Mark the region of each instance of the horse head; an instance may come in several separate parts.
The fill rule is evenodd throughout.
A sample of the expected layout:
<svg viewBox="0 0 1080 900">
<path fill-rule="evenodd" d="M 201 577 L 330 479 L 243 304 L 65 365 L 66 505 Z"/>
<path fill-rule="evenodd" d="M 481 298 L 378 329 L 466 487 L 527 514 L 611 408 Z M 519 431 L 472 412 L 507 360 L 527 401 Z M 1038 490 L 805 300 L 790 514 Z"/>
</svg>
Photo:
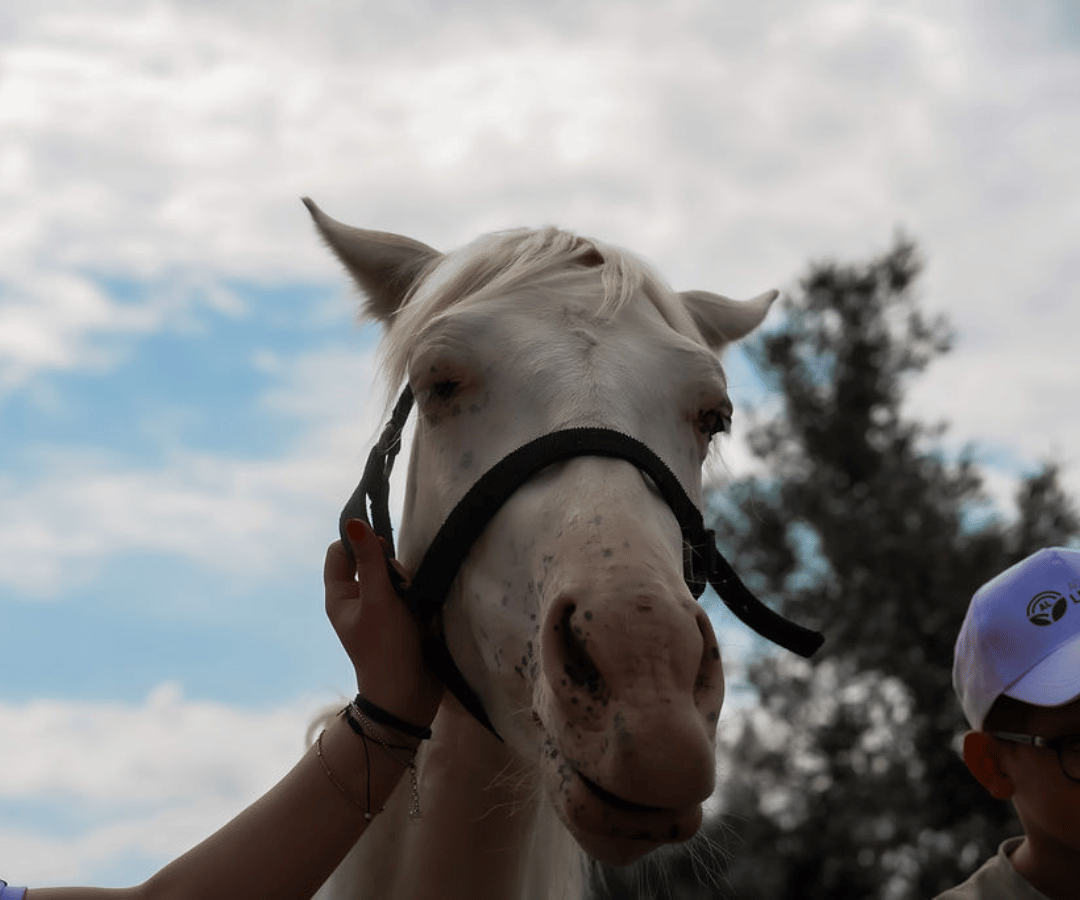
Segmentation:
<svg viewBox="0 0 1080 900">
<path fill-rule="evenodd" d="M 605 862 L 627 863 L 664 843 L 684 841 L 696 833 L 715 778 L 714 735 L 725 692 L 721 653 L 710 621 L 686 583 L 684 529 L 654 477 L 626 458 L 585 454 L 546 464 L 522 482 L 481 528 L 440 603 L 437 625 L 453 660 L 509 748 L 535 771 L 558 817 L 584 850 Z M 630 435 L 659 457 L 694 505 L 702 506 L 702 466 L 715 436 L 729 429 L 733 409 L 718 353 L 762 322 L 777 292 L 740 303 L 706 291 L 672 292 L 644 262 L 624 251 L 552 228 L 496 234 L 446 255 L 410 238 L 344 226 L 305 200 L 322 235 L 366 295 L 365 311 L 385 325 L 383 356 L 390 383 L 408 383 L 418 408 L 397 556 L 415 570 L 446 520 L 481 477 L 514 450 L 552 432 L 585 427 Z"/>
</svg>

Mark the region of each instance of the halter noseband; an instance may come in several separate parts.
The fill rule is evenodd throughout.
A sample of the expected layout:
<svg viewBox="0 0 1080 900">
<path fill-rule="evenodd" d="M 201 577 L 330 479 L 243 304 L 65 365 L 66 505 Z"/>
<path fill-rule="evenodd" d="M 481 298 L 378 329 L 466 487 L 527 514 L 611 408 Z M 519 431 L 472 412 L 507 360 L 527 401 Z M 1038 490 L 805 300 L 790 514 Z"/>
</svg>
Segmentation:
<svg viewBox="0 0 1080 900">
<path fill-rule="evenodd" d="M 641 441 L 611 429 L 583 427 L 555 431 L 537 438 L 514 450 L 481 476 L 449 514 L 426 551 L 411 581 L 407 585 L 392 566 L 387 565 L 393 586 L 423 626 L 425 662 L 470 713 L 499 738 L 476 692 L 470 687 L 451 656 L 443 634 L 441 614 L 449 589 L 468 551 L 504 503 L 526 482 L 550 464 L 581 456 L 613 457 L 628 461 L 650 477 L 680 523 L 684 550 L 684 579 L 696 600 L 709 582 L 738 619 L 765 638 L 801 656 L 809 657 L 823 644 L 824 636 L 788 620 L 762 604 L 746 587 L 716 546 L 714 532 L 705 527 L 702 515 L 666 464 Z M 381 436 L 370 453 L 360 482 L 340 515 L 342 541 L 351 559 L 351 546 L 343 527 L 349 519 L 360 518 L 389 544 L 388 558 L 394 555 L 393 535 L 388 508 L 389 480 L 413 400 L 411 389 L 406 385 Z"/>
</svg>

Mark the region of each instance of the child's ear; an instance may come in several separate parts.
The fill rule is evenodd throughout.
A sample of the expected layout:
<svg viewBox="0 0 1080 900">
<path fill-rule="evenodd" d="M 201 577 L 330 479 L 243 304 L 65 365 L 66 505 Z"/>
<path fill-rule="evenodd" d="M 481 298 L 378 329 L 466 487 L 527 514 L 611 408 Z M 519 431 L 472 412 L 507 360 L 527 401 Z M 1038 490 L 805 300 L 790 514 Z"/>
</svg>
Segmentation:
<svg viewBox="0 0 1080 900">
<path fill-rule="evenodd" d="M 970 731 L 963 736 L 963 758 L 966 765 L 973 775 L 995 799 L 1008 800 L 1013 796 L 1015 789 L 1011 778 L 1002 763 L 1003 750 L 1001 746 L 989 733 Z"/>
</svg>

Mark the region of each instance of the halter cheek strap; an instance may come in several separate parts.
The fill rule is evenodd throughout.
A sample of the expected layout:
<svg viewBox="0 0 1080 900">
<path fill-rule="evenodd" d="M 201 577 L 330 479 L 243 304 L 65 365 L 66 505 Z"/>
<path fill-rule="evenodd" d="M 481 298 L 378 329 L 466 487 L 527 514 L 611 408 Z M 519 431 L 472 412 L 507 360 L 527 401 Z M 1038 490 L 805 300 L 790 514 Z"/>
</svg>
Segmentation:
<svg viewBox="0 0 1080 900">
<path fill-rule="evenodd" d="M 478 697 L 452 660 L 442 630 L 442 609 L 452 583 L 468 551 L 497 512 L 516 490 L 547 466 L 578 456 L 616 457 L 630 462 L 650 477 L 680 523 L 684 547 L 684 579 L 696 599 L 710 582 L 724 603 L 745 624 L 769 640 L 806 658 L 814 654 L 824 640 L 821 634 L 798 625 L 763 605 L 747 588 L 716 546 L 714 533 L 705 527 L 702 515 L 667 465 L 643 443 L 623 433 L 603 428 L 572 428 L 549 433 L 533 440 L 507 455 L 481 476 L 450 513 L 432 541 L 407 588 L 394 568 L 388 565 L 393 585 L 425 628 L 425 661 L 457 699 L 491 732 L 498 736 Z M 343 525 L 351 518 L 364 519 L 387 543 L 393 556 L 393 541 L 387 502 L 390 474 L 401 443 L 401 432 L 412 405 L 412 391 L 406 387 L 368 460 L 363 478 L 342 512 L 340 523 L 345 548 L 353 554 Z M 370 499 L 371 520 L 366 511 Z"/>
<path fill-rule="evenodd" d="M 376 534 L 386 542 L 386 567 L 391 584 L 423 626 L 423 654 L 426 665 L 469 712 L 497 738 L 502 739 L 492 724 L 478 696 L 465 679 L 451 656 L 444 637 L 441 618 L 441 604 L 432 612 L 423 615 L 415 598 L 419 595 L 412 589 L 415 579 L 408 585 L 390 561 L 395 555 L 393 533 L 388 506 L 390 476 L 401 445 L 402 433 L 413 404 L 413 395 L 410 387 L 406 386 L 399 398 L 388 422 L 369 455 L 361 480 L 342 510 L 339 520 L 339 531 L 344 548 L 355 566 L 355 559 L 345 525 L 350 519 L 359 519 L 371 525 Z"/>
<path fill-rule="evenodd" d="M 390 561 L 395 555 L 392 525 L 388 508 L 390 479 L 396 458 L 401 448 L 403 430 L 413 404 L 413 395 L 410 387 L 406 386 L 399 398 L 383 431 L 370 452 L 360 481 L 342 510 L 339 519 L 339 535 L 350 560 L 355 566 L 355 558 L 345 524 L 352 519 L 359 519 L 370 525 L 377 535 L 387 542 L 387 568 L 391 582 L 399 595 L 405 596 L 405 581 Z M 370 502 L 370 518 L 368 511 Z"/>
</svg>

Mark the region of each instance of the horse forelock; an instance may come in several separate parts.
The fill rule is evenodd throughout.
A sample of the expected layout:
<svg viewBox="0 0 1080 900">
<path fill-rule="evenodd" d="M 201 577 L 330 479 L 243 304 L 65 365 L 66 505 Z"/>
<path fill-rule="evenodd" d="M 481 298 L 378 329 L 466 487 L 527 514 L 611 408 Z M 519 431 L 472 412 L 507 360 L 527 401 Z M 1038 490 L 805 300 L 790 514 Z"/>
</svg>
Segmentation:
<svg viewBox="0 0 1080 900">
<path fill-rule="evenodd" d="M 409 357 L 415 335 L 428 323 L 457 305 L 497 294 L 509 294 L 528 283 L 540 287 L 544 281 L 578 270 L 581 275 L 578 292 L 595 291 L 595 271 L 599 270 L 601 290 L 597 297 L 597 316 L 613 316 L 642 290 L 671 328 L 701 343 L 701 336 L 682 303 L 648 263 L 626 250 L 550 226 L 538 229 L 516 229 L 488 234 L 438 259 L 417 279 L 386 333 L 380 353 L 388 389 L 392 394 L 406 380 Z"/>
</svg>

